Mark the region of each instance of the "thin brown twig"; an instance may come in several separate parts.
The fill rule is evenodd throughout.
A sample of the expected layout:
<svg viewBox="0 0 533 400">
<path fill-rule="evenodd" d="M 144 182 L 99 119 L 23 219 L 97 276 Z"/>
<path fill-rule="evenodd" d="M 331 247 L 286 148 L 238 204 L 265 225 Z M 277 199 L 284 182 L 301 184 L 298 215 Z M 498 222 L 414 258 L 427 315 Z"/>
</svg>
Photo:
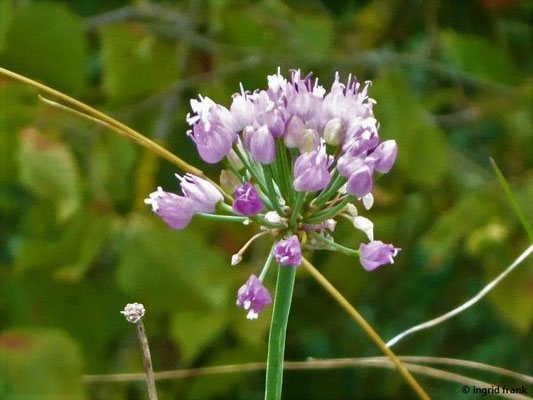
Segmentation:
<svg viewBox="0 0 533 400">
<path fill-rule="evenodd" d="M 386 357 L 361 357 L 359 358 L 327 359 L 322 360 L 312 359 L 305 361 L 285 361 L 284 370 L 309 370 L 369 367 L 394 368 L 394 364 Z M 266 363 L 262 362 L 248 363 L 217 366 L 187 369 L 156 372 L 153 377 L 157 380 L 181 379 L 200 376 L 232 373 L 261 371 L 266 368 Z M 400 356 L 400 360 L 424 363 L 454 365 L 486 371 L 523 380 L 527 383 L 533 382 L 533 377 L 490 365 L 464 360 L 436 357 Z M 407 363 L 405 363 L 406 368 L 415 373 L 426 376 L 467 385 L 474 385 L 479 388 L 487 387 L 495 387 L 496 385 L 436 368 Z M 128 374 L 98 375 L 85 375 L 82 379 L 87 383 L 110 383 L 140 381 L 144 379 L 144 373 L 130 373 Z M 530 397 L 510 393 L 506 398 L 524 400 Z"/>
<path fill-rule="evenodd" d="M 362 316 L 342 295 L 308 260 L 303 259 L 302 265 L 315 279 L 337 302 L 361 327 L 387 357 L 388 356 L 400 374 L 413 389 L 421 399 L 430 399 L 426 392 L 414 378 L 406 367 L 388 347 L 381 338 Z"/>
<path fill-rule="evenodd" d="M 158 400 L 153 368 L 151 357 L 150 350 L 146 333 L 143 322 L 142 323 L 142 318 L 136 323 L 137 333 L 138 337 L 141 348 L 143 355 L 143 361 L 146 373 L 145 376 L 149 397 L 150 400 Z"/>
</svg>

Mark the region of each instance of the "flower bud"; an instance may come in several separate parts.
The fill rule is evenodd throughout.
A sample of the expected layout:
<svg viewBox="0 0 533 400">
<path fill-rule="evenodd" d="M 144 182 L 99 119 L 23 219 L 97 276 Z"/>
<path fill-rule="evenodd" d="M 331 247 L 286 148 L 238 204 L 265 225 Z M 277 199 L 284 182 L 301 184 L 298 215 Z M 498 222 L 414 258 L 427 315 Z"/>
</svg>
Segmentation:
<svg viewBox="0 0 533 400">
<path fill-rule="evenodd" d="M 251 135 L 250 144 L 250 151 L 253 159 L 263 164 L 269 164 L 273 162 L 275 158 L 275 154 L 276 148 L 274 138 L 271 134 L 266 126 L 262 126 Z"/>
<path fill-rule="evenodd" d="M 316 149 L 320 143 L 320 139 L 318 134 L 316 130 L 312 129 L 304 129 L 299 138 L 298 147 L 301 153 L 307 153 L 312 151 Z"/>
<path fill-rule="evenodd" d="M 223 169 L 221 172 L 220 177 L 220 182 L 221 186 L 225 192 L 227 192 L 232 193 L 235 189 L 241 182 L 238 176 L 230 170 Z"/>
<path fill-rule="evenodd" d="M 307 191 L 311 192 L 321 190 L 328 186 L 331 180 L 331 175 L 328 170 L 330 159 L 325 151 L 325 147 L 323 146 L 318 150 L 301 154 L 297 159 L 294 166 L 294 178 L 293 185 L 296 191 L 300 192 Z"/>
<path fill-rule="evenodd" d="M 390 171 L 395 162 L 397 154 L 397 145 L 395 140 L 388 140 L 383 142 L 379 145 L 377 147 L 370 156 L 376 160 L 374 166 L 375 170 L 382 173 L 386 173 Z"/>
<path fill-rule="evenodd" d="M 333 118 L 326 123 L 324 130 L 324 138 L 327 144 L 334 146 L 340 145 L 343 139 L 344 135 L 344 131 L 342 126 L 342 122 L 340 118 Z"/>
<path fill-rule="evenodd" d="M 370 241 L 373 241 L 374 237 L 373 230 L 373 224 L 368 218 L 361 216 L 356 216 L 353 220 L 354 227 L 359 230 L 363 231 Z"/>
<path fill-rule="evenodd" d="M 284 142 L 287 148 L 295 148 L 299 146 L 299 139 L 301 135 L 305 128 L 304 122 L 297 116 L 293 116 L 290 120 L 285 129 Z"/>
<path fill-rule="evenodd" d="M 365 208 L 365 209 L 369 210 L 373 206 L 374 200 L 372 193 L 369 193 L 362 197 L 363 204 Z"/>
<path fill-rule="evenodd" d="M 362 197 L 369 193 L 372 189 L 373 183 L 372 176 L 372 172 L 369 167 L 365 165 L 353 172 L 348 181 L 346 187 L 347 192 L 358 197 Z"/>
<path fill-rule="evenodd" d="M 238 264 L 242 261 L 242 255 L 238 253 L 237 253 L 233 255 L 232 254 L 231 261 L 231 265 L 234 266 Z"/>
<path fill-rule="evenodd" d="M 355 217 L 359 214 L 358 213 L 357 207 L 353 204 L 351 203 L 346 206 L 346 210 L 351 216 Z"/>
<path fill-rule="evenodd" d="M 236 170 L 239 171 L 244 168 L 244 165 L 239 157 L 236 152 L 233 149 L 228 153 L 227 158 L 232 167 Z"/>
<path fill-rule="evenodd" d="M 275 211 L 270 211 L 265 214 L 265 220 L 270 223 L 275 224 L 280 224 L 284 221 L 283 220 L 279 214 Z"/>
</svg>

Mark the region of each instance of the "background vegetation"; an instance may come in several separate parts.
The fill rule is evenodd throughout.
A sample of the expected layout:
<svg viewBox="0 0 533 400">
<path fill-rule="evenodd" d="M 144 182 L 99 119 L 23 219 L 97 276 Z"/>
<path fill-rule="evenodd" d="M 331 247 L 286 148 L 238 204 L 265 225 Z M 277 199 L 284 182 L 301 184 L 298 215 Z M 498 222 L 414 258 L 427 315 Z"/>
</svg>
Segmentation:
<svg viewBox="0 0 533 400">
<path fill-rule="evenodd" d="M 266 77 L 278 68 L 312 70 L 329 87 L 335 71 L 374 81 L 372 91 L 383 137 L 399 141 L 398 166 L 378 183 L 372 215 L 377 237 L 403 248 L 395 265 L 367 274 L 355 259 L 331 253 L 316 253 L 311 259 L 387 340 L 407 327 L 447 311 L 473 295 L 529 245 L 490 167 L 489 156 L 494 158 L 509 180 L 530 222 L 533 218 L 533 27 L 533 2 L 505 0 L 451 1 L 427 0 L 308 1 L 298 0 L 194 0 L 170 2 L 73 0 L 52 2 L 0 0 L 0 65 L 39 80 L 114 115 L 217 178 L 218 168 L 202 165 L 190 140 L 185 136 L 188 99 L 202 93 L 227 106 L 240 81 L 246 88 L 265 87 Z M 144 384 L 83 384 L 80 375 L 140 371 L 141 363 L 134 330 L 119 313 L 126 302 L 141 301 L 149 311 L 145 320 L 157 370 L 265 360 L 270 309 L 253 323 L 234 304 L 236 290 L 252 272 L 257 273 L 269 247 L 258 243 L 239 268 L 230 267 L 229 259 L 253 232 L 249 228 L 196 221 L 186 231 L 172 232 L 143 205 L 143 199 L 158 185 L 175 190 L 174 167 L 119 136 L 40 102 L 35 90 L 0 77 L 0 398 L 4 399 L 145 399 Z M 482 303 L 451 321 L 402 341 L 395 350 L 401 354 L 446 356 L 486 362 L 527 373 L 533 371 L 533 268 L 528 260 Z M 299 271 L 288 334 L 287 360 L 378 355 L 378 349 L 310 277 Z M 408 399 L 412 394 L 394 371 L 369 369 L 286 372 L 285 399 Z M 161 399 L 262 399 L 263 371 L 162 382 L 158 386 Z M 459 386 L 420 378 L 433 398 L 464 399 Z M 346 222 L 337 226 L 344 243 L 356 246 L 364 237 Z M 266 283 L 273 290 L 273 273 Z"/>
</svg>

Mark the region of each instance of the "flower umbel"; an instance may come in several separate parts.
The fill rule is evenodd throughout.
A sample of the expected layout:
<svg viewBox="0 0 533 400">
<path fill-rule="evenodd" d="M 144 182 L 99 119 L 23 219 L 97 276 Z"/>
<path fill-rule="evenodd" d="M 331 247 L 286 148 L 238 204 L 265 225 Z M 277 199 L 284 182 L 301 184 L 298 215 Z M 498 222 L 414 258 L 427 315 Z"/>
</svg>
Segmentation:
<svg viewBox="0 0 533 400">
<path fill-rule="evenodd" d="M 241 86 L 228 109 L 206 97 L 191 100 L 192 112 L 186 118 L 191 127 L 190 137 L 194 141 L 202 159 L 209 163 L 223 162 L 226 167 L 221 174 L 221 187 L 233 192 L 234 198 L 221 192 L 211 181 L 190 174 L 178 176 L 183 195 L 166 192 L 159 188 L 145 201 L 172 229 L 184 229 L 196 213 L 210 219 L 259 224 L 260 229 L 231 260 L 231 265 L 240 265 L 244 253 L 251 243 L 259 238 L 271 237 L 275 242 L 271 255 L 279 265 L 296 267 L 302 263 L 302 250 L 317 249 L 340 251 L 351 256 L 359 255 L 362 266 L 369 271 L 393 261 L 399 249 L 374 239 L 374 224 L 367 217 L 358 215 L 356 203 L 360 202 L 365 210 L 373 206 L 372 192 L 376 173 L 388 173 L 396 160 L 397 146 L 395 140 L 379 141 L 379 124 L 372 113 L 376 102 L 368 96 L 370 82 L 361 83 L 350 75 L 344 84 L 337 73 L 329 92 L 311 74 L 304 76 L 295 69 L 288 80 L 279 72 L 268 77 L 267 88 L 247 91 Z M 268 271 L 266 266 L 258 279 L 254 274 L 239 291 L 237 304 L 248 310 L 248 318 L 254 319 L 271 300 L 262 280 Z M 359 250 L 351 249 L 335 242 L 333 235 L 339 217 L 346 218 L 371 241 L 367 244 L 361 244 Z"/>
</svg>

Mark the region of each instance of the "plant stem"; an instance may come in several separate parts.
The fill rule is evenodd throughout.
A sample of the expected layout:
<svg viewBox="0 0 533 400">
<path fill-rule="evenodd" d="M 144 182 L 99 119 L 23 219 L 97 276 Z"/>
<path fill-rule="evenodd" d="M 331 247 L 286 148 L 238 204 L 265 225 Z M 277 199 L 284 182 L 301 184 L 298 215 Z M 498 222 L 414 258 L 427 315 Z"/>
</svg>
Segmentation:
<svg viewBox="0 0 533 400">
<path fill-rule="evenodd" d="M 333 194 L 339 190 L 344 184 L 346 182 L 346 178 L 340 175 L 335 170 L 335 174 L 329 187 L 322 191 L 318 196 L 313 202 L 312 206 L 316 208 L 316 209 L 320 209 L 326 202 L 331 196 Z"/>
<path fill-rule="evenodd" d="M 417 394 L 420 399 L 427 400 L 431 399 L 424 390 L 394 353 L 389 348 L 381 338 L 370 325 L 362 316 L 342 295 L 311 263 L 304 258 L 302 265 L 317 281 L 362 328 L 377 346 L 381 349 L 384 354 L 388 356 L 398 371 L 406 381 L 413 389 Z"/>
<path fill-rule="evenodd" d="M 196 213 L 198 214 L 195 214 L 204 219 L 215 221 L 232 222 L 238 222 L 242 223 L 250 218 L 247 217 L 235 216 L 222 215 L 205 213 Z"/>
<path fill-rule="evenodd" d="M 149 397 L 150 400 L 158 400 L 157 394 L 152 363 L 148 341 L 145 330 L 144 325 L 141 318 L 136 324 L 137 329 L 137 333 L 140 345 L 143 355 L 143 361 L 146 373 L 146 381 Z"/>
<path fill-rule="evenodd" d="M 354 196 L 349 195 L 345 199 L 335 206 L 329 209 L 324 210 L 307 219 L 307 222 L 314 223 L 320 222 L 327 219 L 332 218 L 340 212 L 345 208 L 347 204 L 354 200 Z"/>
<path fill-rule="evenodd" d="M 262 282 L 263 281 L 270 268 L 273 263 L 274 257 L 274 246 L 273 246 L 270 251 L 269 255 L 266 262 L 259 276 L 259 278 Z"/>
<path fill-rule="evenodd" d="M 262 166 L 263 171 L 268 192 L 268 196 L 274 208 L 280 215 L 285 215 L 279 204 L 278 197 L 276 190 L 274 186 L 274 180 L 273 167 L 270 163 Z"/>
<path fill-rule="evenodd" d="M 284 354 L 286 333 L 289 314 L 292 298 L 296 268 L 291 266 L 278 266 L 278 275 L 269 337 L 267 361 L 265 392 L 265 400 L 281 400 Z"/>
<path fill-rule="evenodd" d="M 289 225 L 292 228 L 294 228 L 296 223 L 297 218 L 300 212 L 300 210 L 304 202 L 306 192 L 297 192 L 295 201 L 293 207 Z"/>
<path fill-rule="evenodd" d="M 309 231 L 309 235 L 318 241 L 319 241 L 329 246 L 334 249 L 342 252 L 350 256 L 359 256 L 359 251 L 347 247 L 328 239 L 314 231 Z"/>
<path fill-rule="evenodd" d="M 533 229 L 522 210 L 508 183 L 500 169 L 498 167 L 494 159 L 490 158 L 491 163 L 500 184 L 501 185 L 508 200 L 522 226 L 526 232 L 531 242 L 533 242 Z"/>
</svg>

